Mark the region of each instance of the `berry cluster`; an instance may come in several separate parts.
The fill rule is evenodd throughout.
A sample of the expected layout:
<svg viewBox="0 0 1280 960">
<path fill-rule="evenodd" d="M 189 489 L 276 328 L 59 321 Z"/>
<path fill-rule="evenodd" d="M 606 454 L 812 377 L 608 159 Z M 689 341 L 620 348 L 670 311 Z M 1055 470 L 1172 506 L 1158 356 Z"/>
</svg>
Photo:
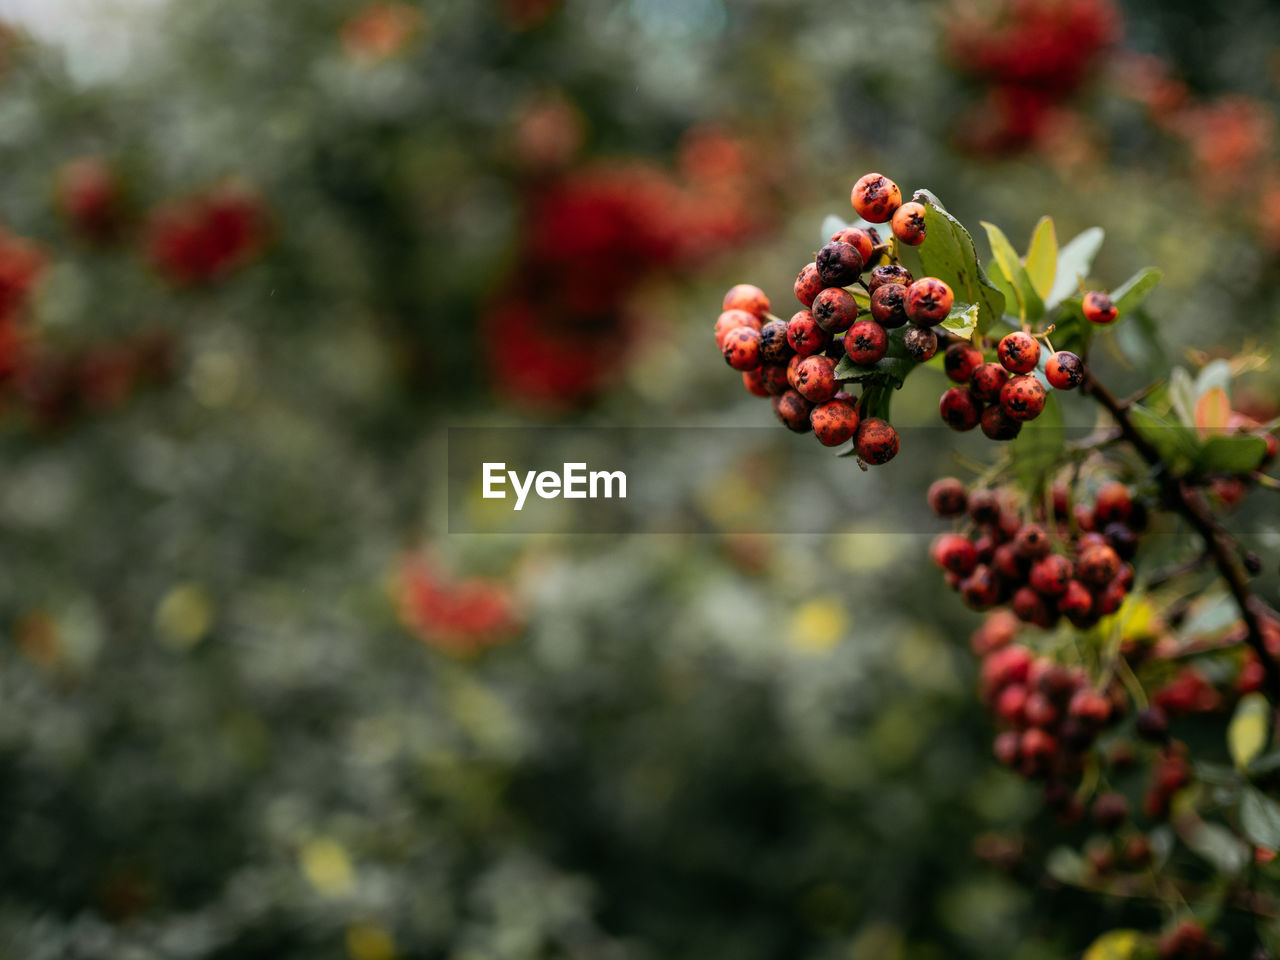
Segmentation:
<svg viewBox="0 0 1280 960">
<path fill-rule="evenodd" d="M 1132 500 L 1127 486 L 1115 480 L 1100 487 L 1091 506 L 1081 503 L 1071 507 L 1065 486 L 1053 489 L 1053 518 L 1046 523 L 1043 508 L 1032 511 L 1038 519 L 1026 520 L 993 489 L 980 488 L 968 493 L 956 478 L 943 478 L 931 485 L 928 496 L 931 508 L 941 517 L 968 517 L 970 531 L 941 534 L 933 543 L 931 557 L 945 573 L 947 585 L 960 593 L 966 604 L 979 611 L 1006 603 L 1019 620 L 1050 630 L 1063 618 L 1079 629 L 1086 629 L 1120 607 L 1133 584 L 1134 572 L 1129 562 L 1137 550 L 1139 533 L 1146 525 L 1146 511 L 1141 502 Z"/>
<path fill-rule="evenodd" d="M 904 202 L 897 184 L 880 174 L 871 172 L 858 180 L 851 192 L 852 207 L 869 224 L 889 222 L 894 240 L 884 243 L 875 227 L 850 226 L 837 232 L 799 273 L 793 288 L 802 308 L 786 321 L 771 314 L 769 297 L 758 287 L 741 283 L 727 291 L 715 329 L 716 342 L 729 366 L 742 372 L 745 387 L 754 395 L 773 398 L 774 411 L 784 425 L 795 432 L 813 432 L 822 444 L 835 447 L 852 439 L 856 453 L 866 464 L 879 465 L 891 460 L 899 450 L 898 432 L 884 418 L 867 415 L 865 389 L 861 399 L 844 390 L 837 367 L 842 357 L 861 368 L 872 367 L 890 354 L 890 331 L 910 325 L 901 338 L 902 350 L 914 362 L 926 362 L 938 351 L 939 337 L 933 328 L 948 317 L 955 299 L 950 286 L 936 277 L 915 278 L 895 257 L 896 244 L 919 245 L 926 240 L 926 206 L 916 201 Z M 870 316 L 860 316 L 860 297 Z"/>
</svg>

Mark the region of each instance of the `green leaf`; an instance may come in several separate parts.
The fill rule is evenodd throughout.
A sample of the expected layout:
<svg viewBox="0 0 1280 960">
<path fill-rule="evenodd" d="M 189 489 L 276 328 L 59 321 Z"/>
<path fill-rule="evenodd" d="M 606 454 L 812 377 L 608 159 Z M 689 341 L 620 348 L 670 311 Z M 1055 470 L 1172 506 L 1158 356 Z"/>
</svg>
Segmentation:
<svg viewBox="0 0 1280 960">
<path fill-rule="evenodd" d="M 955 302 L 952 307 L 947 318 L 939 325 L 944 329 L 966 340 L 971 340 L 977 331 L 979 315 L 979 309 L 977 304 Z"/>
<path fill-rule="evenodd" d="M 1218 869 L 1222 874 L 1231 875 L 1239 874 L 1252 859 L 1252 850 L 1233 833 L 1225 827 L 1215 823 L 1201 822 L 1196 824 L 1184 834 L 1183 838 L 1189 848 Z"/>
<path fill-rule="evenodd" d="M 1118 319 L 1138 308 L 1162 278 L 1162 271 L 1154 268 L 1144 268 L 1119 287 L 1112 291 L 1110 296 L 1118 311 Z"/>
<path fill-rule="evenodd" d="M 1043 316 L 1044 306 L 1015 250 L 1001 230 L 993 224 L 983 221 L 982 225 L 986 231 L 996 265 L 1012 290 L 1017 305 L 1020 318 L 1025 321 L 1034 321 Z"/>
<path fill-rule="evenodd" d="M 1246 837 L 1255 844 L 1271 850 L 1280 850 L 1280 805 L 1254 787 L 1247 787 L 1244 791 L 1239 805 L 1240 825 Z"/>
<path fill-rule="evenodd" d="M 1024 424 L 1019 434 L 1010 444 L 1013 468 L 1023 488 L 1033 494 L 1042 484 L 1047 473 L 1058 463 L 1063 450 L 1065 441 L 1062 412 L 1056 396 L 1056 391 L 1050 391 L 1043 410 L 1039 417 Z"/>
<path fill-rule="evenodd" d="M 1057 268 L 1052 290 L 1045 301 L 1046 309 L 1052 309 L 1077 292 L 1081 281 L 1089 276 L 1093 261 L 1104 240 L 1104 231 L 1098 227 L 1092 227 L 1079 234 L 1062 247 L 1058 255 Z"/>
<path fill-rule="evenodd" d="M 1200 451 L 1200 443 L 1193 429 L 1157 414 L 1143 404 L 1133 404 L 1128 412 L 1137 431 L 1154 446 L 1168 466 L 1175 469 L 1184 469 L 1193 464 Z"/>
<path fill-rule="evenodd" d="M 1168 389 L 1169 397 L 1173 411 L 1181 422 L 1188 426 L 1193 426 L 1197 392 L 1194 384 L 1187 370 L 1180 366 L 1173 369 L 1170 378 Z"/>
<path fill-rule="evenodd" d="M 1083 886 L 1088 875 L 1088 869 L 1083 857 L 1074 849 L 1064 846 L 1060 846 L 1053 849 L 1046 858 L 1045 865 L 1046 872 L 1061 883 L 1073 886 Z"/>
<path fill-rule="evenodd" d="M 1259 757 L 1250 763 L 1248 773 L 1252 775 L 1260 775 L 1270 773 L 1280 769 L 1280 750 L 1274 750 Z"/>
<path fill-rule="evenodd" d="M 1139 931 L 1128 929 L 1119 929 L 1106 932 L 1099 937 L 1088 947 L 1083 955 L 1082 960 L 1131 960 L 1143 942 L 1143 936 Z"/>
<path fill-rule="evenodd" d="M 1037 295 L 1044 301 L 1048 298 L 1053 288 L 1058 266 L 1058 248 L 1053 220 L 1045 215 L 1038 223 L 1033 232 L 1024 263 L 1026 272 Z"/>
<path fill-rule="evenodd" d="M 1004 314 L 1005 298 L 984 272 L 978 261 L 976 249 L 972 237 L 962 224 L 948 213 L 937 198 L 927 190 L 916 191 L 914 198 L 926 206 L 926 223 L 927 237 L 924 243 L 915 249 L 922 267 L 927 275 L 938 277 L 951 286 L 958 300 L 979 305 L 978 332 L 984 332 Z"/>
<path fill-rule="evenodd" d="M 1262 437 L 1244 434 L 1213 437 L 1206 441 L 1193 460 L 1194 469 L 1200 473 L 1249 474 L 1258 469 L 1267 455 L 1267 445 Z"/>
<path fill-rule="evenodd" d="M 857 365 L 846 354 L 836 366 L 835 375 L 838 380 L 859 382 L 872 386 L 893 388 L 900 387 L 907 377 L 919 364 L 906 354 L 903 338 L 908 327 L 900 327 L 889 332 L 887 355 L 875 364 L 869 365 Z"/>
<path fill-rule="evenodd" d="M 1195 392 L 1198 397 L 1215 388 L 1220 388 L 1230 396 L 1232 380 L 1231 366 L 1228 361 L 1220 359 L 1209 362 L 1199 372 L 1195 381 Z"/>
</svg>

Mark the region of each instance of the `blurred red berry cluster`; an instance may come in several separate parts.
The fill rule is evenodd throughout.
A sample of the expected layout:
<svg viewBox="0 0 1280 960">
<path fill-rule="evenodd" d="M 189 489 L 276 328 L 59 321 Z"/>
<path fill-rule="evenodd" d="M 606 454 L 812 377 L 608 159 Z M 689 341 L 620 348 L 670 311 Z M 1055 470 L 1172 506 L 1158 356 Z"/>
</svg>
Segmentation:
<svg viewBox="0 0 1280 960">
<path fill-rule="evenodd" d="M 497 580 L 477 577 L 458 578 L 443 570 L 436 561 L 415 555 L 403 559 L 396 574 L 395 599 L 402 624 L 430 646 L 455 655 L 473 654 L 508 640 L 519 631 L 522 624 L 509 586 Z"/>
<path fill-rule="evenodd" d="M 1096 70 L 1107 48 L 1117 41 L 1122 31 L 1122 19 L 1112 0 L 1006 0 L 992 7 L 957 0 L 947 11 L 945 29 L 946 52 L 956 68 L 983 88 L 982 98 L 964 117 L 956 129 L 964 146 L 978 152 L 1004 152 L 1022 149 L 1052 135 L 1056 127 L 1071 122 L 1070 102 Z"/>
<path fill-rule="evenodd" d="M 266 211 L 261 200 L 252 190 L 237 182 L 226 182 L 197 194 L 167 202 L 150 215 L 145 231 L 144 246 L 147 259 L 166 280 L 178 286 L 206 283 L 219 279 L 254 258 L 266 244 L 268 229 Z"/>
<path fill-rule="evenodd" d="M 696 130 L 684 139 L 675 171 L 645 161 L 587 162 L 529 183 L 524 199 L 526 223 L 514 263 L 484 315 L 482 334 L 493 379 L 512 399 L 556 407 L 576 406 L 593 398 L 623 368 L 637 334 L 648 326 L 637 296 L 648 282 L 682 275 L 758 233 L 771 222 L 771 206 L 762 187 L 760 168 L 749 158 L 747 145 L 713 130 Z"/>
<path fill-rule="evenodd" d="M 345 51 L 351 59 L 363 62 L 376 62 L 387 59 L 401 52 L 418 32 L 421 19 L 421 11 L 405 2 L 371 2 L 341 25 L 340 38 Z"/>
</svg>

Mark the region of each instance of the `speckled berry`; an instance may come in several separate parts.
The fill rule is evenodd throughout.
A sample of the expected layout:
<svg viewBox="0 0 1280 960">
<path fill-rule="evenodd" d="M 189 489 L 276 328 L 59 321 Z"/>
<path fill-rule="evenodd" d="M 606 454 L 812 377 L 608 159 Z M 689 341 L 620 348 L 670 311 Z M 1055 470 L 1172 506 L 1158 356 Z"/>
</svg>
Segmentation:
<svg viewBox="0 0 1280 960">
<path fill-rule="evenodd" d="M 1010 441 L 1017 437 L 1020 432 L 1022 425 L 1021 421 L 1016 420 L 1009 416 L 1002 405 L 994 404 L 984 409 L 980 422 L 980 429 L 987 438 L 996 441 Z"/>
<path fill-rule="evenodd" d="M 923 204 L 912 200 L 901 205 L 893 215 L 891 221 L 891 228 L 894 235 L 899 241 L 910 246 L 916 246 L 924 242 L 926 235 L 926 209 Z"/>
<path fill-rule="evenodd" d="M 908 356 L 916 362 L 921 363 L 928 361 L 936 354 L 938 347 L 938 338 L 933 329 L 913 326 L 903 334 L 903 347 Z"/>
<path fill-rule="evenodd" d="M 976 398 L 987 403 L 998 402 L 1002 388 L 1009 377 L 1007 370 L 998 362 L 986 362 L 975 369 L 970 379 L 970 386 Z"/>
<path fill-rule="evenodd" d="M 1019 528 L 1013 539 L 1014 548 L 1020 558 L 1030 561 L 1038 560 L 1047 555 L 1051 547 L 1047 532 L 1041 525 L 1034 523 L 1026 523 Z"/>
<path fill-rule="evenodd" d="M 772 396 L 778 396 L 785 392 L 789 387 L 787 380 L 785 365 L 763 365 L 755 372 L 760 383 L 764 388 L 767 395 Z M 745 372 L 744 377 L 749 374 Z"/>
<path fill-rule="evenodd" d="M 856 182 L 851 191 L 851 203 L 857 214 L 869 223 L 884 223 L 890 221 L 902 202 L 901 193 L 897 185 L 891 180 L 879 173 L 872 172 L 865 175 Z"/>
<path fill-rule="evenodd" d="M 1000 404 L 1008 415 L 1016 420 L 1025 422 L 1036 418 L 1043 410 L 1046 399 L 1046 390 L 1036 377 L 1029 375 L 1017 375 L 1006 382 L 1001 391 Z"/>
<path fill-rule="evenodd" d="M 960 583 L 960 594 L 966 605 L 975 610 L 986 610 L 999 602 L 1000 592 L 999 578 L 990 567 L 980 564 Z"/>
<path fill-rule="evenodd" d="M 992 524 L 1000 519 L 1000 495 L 987 487 L 980 487 L 976 490 L 970 491 L 968 507 L 969 517 L 976 523 Z"/>
<path fill-rule="evenodd" d="M 764 324 L 760 331 L 759 350 L 759 360 L 761 364 L 784 365 L 789 359 L 793 352 L 787 338 L 787 323 L 779 319 L 775 319 Z"/>
<path fill-rule="evenodd" d="M 1049 357 L 1046 362 L 1045 371 L 1046 378 L 1051 386 L 1060 390 L 1071 390 L 1077 388 L 1084 380 L 1084 364 L 1079 356 L 1068 351 L 1058 351 Z"/>
<path fill-rule="evenodd" d="M 899 264 L 883 264 L 871 270 L 867 283 L 868 290 L 872 293 L 881 286 L 888 284 L 894 284 L 908 287 L 913 281 L 912 273 L 906 267 Z"/>
<path fill-rule="evenodd" d="M 977 554 L 973 543 L 967 537 L 957 533 L 944 533 L 935 538 L 930 548 L 930 557 L 939 568 L 965 576 L 972 571 L 977 564 Z"/>
<path fill-rule="evenodd" d="M 772 402 L 775 414 L 782 423 L 789 429 L 798 433 L 805 433 L 811 429 L 810 416 L 812 404 L 795 390 L 788 390 L 774 398 Z"/>
<path fill-rule="evenodd" d="M 1094 510 L 1096 526 L 1103 527 L 1111 523 L 1123 523 L 1129 519 L 1132 509 L 1132 499 L 1128 487 L 1120 481 L 1109 481 L 1099 488 L 1095 497 Z"/>
<path fill-rule="evenodd" d="M 794 293 L 803 306 L 810 307 L 818 293 L 827 286 L 819 275 L 816 263 L 812 262 L 803 267 L 798 275 L 794 285 Z"/>
<path fill-rule="evenodd" d="M 950 287 L 943 281 L 934 277 L 925 277 L 915 281 L 908 287 L 905 305 L 907 316 L 912 323 L 922 326 L 932 326 L 946 319 L 954 303 L 954 295 Z"/>
<path fill-rule="evenodd" d="M 788 362 L 786 368 L 786 377 L 788 386 L 792 389 L 796 389 L 796 377 L 799 365 L 805 358 L 799 355 L 794 355 Z"/>
<path fill-rule="evenodd" d="M 830 336 L 820 326 L 810 310 L 801 310 L 793 315 L 787 325 L 787 340 L 794 353 L 802 357 L 818 353 L 825 349 L 830 340 Z"/>
<path fill-rule="evenodd" d="M 1082 311 L 1085 318 L 1092 323 L 1104 325 L 1114 322 L 1118 315 L 1118 310 L 1108 294 L 1101 291 L 1092 291 L 1085 294 L 1082 303 Z"/>
<path fill-rule="evenodd" d="M 1077 580 L 1072 579 L 1068 581 L 1062 593 L 1058 598 L 1058 609 L 1073 625 L 1079 627 L 1088 622 L 1092 614 L 1093 606 L 1093 598 L 1089 590 Z"/>
<path fill-rule="evenodd" d="M 739 326 L 730 330 L 725 336 L 722 350 L 725 360 L 733 369 L 744 371 L 757 367 L 760 363 L 760 346 L 761 332 L 750 326 Z"/>
<path fill-rule="evenodd" d="M 927 495 L 927 502 L 936 515 L 946 518 L 963 515 L 967 507 L 967 495 L 964 485 L 958 478 L 946 477 L 934 481 L 929 488 Z"/>
<path fill-rule="evenodd" d="M 846 354 L 853 363 L 862 366 L 868 366 L 876 363 L 886 355 L 888 348 L 888 337 L 883 327 L 871 320 L 863 320 L 854 324 L 844 335 L 843 342 Z"/>
<path fill-rule="evenodd" d="M 957 383 L 969 383 L 973 374 L 983 363 L 982 352 L 969 343 L 961 342 L 953 344 L 947 348 L 944 357 L 944 367 L 948 378 Z"/>
<path fill-rule="evenodd" d="M 871 261 L 876 242 L 868 231 L 858 227 L 847 227 L 832 235 L 831 240 L 846 243 L 854 247 L 860 253 L 864 266 Z"/>
<path fill-rule="evenodd" d="M 862 421 L 855 435 L 855 448 L 858 456 L 866 463 L 872 465 L 881 465 L 890 461 L 899 452 L 899 439 L 896 430 L 885 420 L 878 418 L 869 418 Z"/>
<path fill-rule="evenodd" d="M 755 315 L 763 321 L 769 312 L 771 307 L 769 298 L 759 287 L 749 284 L 739 284 L 730 288 L 723 300 L 722 310 L 740 309 Z"/>
<path fill-rule="evenodd" d="M 733 309 L 721 313 L 715 324 L 715 336 L 717 347 L 723 350 L 725 338 L 729 331 L 737 327 L 745 326 L 758 330 L 762 327 L 760 319 L 754 315 L 745 311 L 737 309 Z"/>
<path fill-rule="evenodd" d="M 979 424 L 983 407 L 966 387 L 954 387 L 945 391 L 940 398 L 939 407 L 940 416 L 946 424 L 954 430 L 964 432 L 971 430 Z"/>
<path fill-rule="evenodd" d="M 825 446 L 837 446 L 851 439 L 857 430 L 860 418 L 855 405 L 851 400 L 840 396 L 824 403 L 814 406 L 810 414 L 811 426 L 818 440 Z"/>
<path fill-rule="evenodd" d="M 813 301 L 812 313 L 819 326 L 828 333 L 834 334 L 843 332 L 853 325 L 858 315 L 858 306 L 852 294 L 840 287 L 829 287 L 822 290 Z"/>
<path fill-rule="evenodd" d="M 1040 558 L 1031 566 L 1028 581 L 1031 587 L 1041 594 L 1048 597 L 1059 597 L 1063 595 L 1072 579 L 1074 571 L 1073 565 L 1069 559 L 1059 554 L 1050 554 Z"/>
<path fill-rule="evenodd" d="M 1085 584 L 1097 588 L 1105 587 L 1115 578 L 1120 569 L 1121 561 L 1113 548 L 1105 544 L 1096 544 L 1087 548 L 1079 555 L 1076 565 L 1077 578 Z"/>
<path fill-rule="evenodd" d="M 837 241 L 827 243 L 818 253 L 815 259 L 819 276 L 827 287 L 843 287 L 857 280 L 863 269 L 863 260 L 857 249 L 849 244 Z"/>
<path fill-rule="evenodd" d="M 905 309 L 907 287 L 897 284 L 885 284 L 877 288 L 870 296 L 870 313 L 877 323 L 888 329 L 900 327 L 908 321 Z"/>
<path fill-rule="evenodd" d="M 1015 331 L 1002 338 L 997 347 L 997 355 L 1000 363 L 1009 371 L 1016 374 L 1026 374 L 1035 369 L 1039 361 L 1041 349 L 1038 342 L 1029 334 L 1022 331 Z"/>
<path fill-rule="evenodd" d="M 839 390 L 839 384 L 834 375 L 835 364 L 829 357 L 814 355 L 802 359 L 796 369 L 794 380 L 795 389 L 806 399 L 814 403 L 823 403 L 833 398 Z"/>
</svg>

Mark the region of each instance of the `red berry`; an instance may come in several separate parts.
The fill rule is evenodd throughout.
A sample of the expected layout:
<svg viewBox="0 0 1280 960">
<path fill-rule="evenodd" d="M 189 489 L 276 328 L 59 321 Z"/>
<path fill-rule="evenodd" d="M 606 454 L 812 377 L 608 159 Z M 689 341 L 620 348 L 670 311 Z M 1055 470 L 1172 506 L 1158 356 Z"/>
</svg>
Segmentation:
<svg viewBox="0 0 1280 960">
<path fill-rule="evenodd" d="M 984 658 L 981 669 L 982 688 L 988 700 L 1009 684 L 1023 684 L 1028 677 L 1033 657 L 1030 650 L 1025 647 L 1016 645 L 1008 645 L 995 650 Z"/>
<path fill-rule="evenodd" d="M 796 389 L 796 378 L 799 365 L 806 358 L 799 355 L 794 355 L 788 362 L 786 368 L 786 377 L 788 386 L 792 389 Z"/>
<path fill-rule="evenodd" d="M 1076 566 L 1077 578 L 1085 584 L 1097 588 L 1105 587 L 1114 579 L 1119 571 L 1121 562 L 1113 548 L 1106 544 L 1090 545 L 1080 553 Z"/>
<path fill-rule="evenodd" d="M 814 407 L 810 413 L 810 423 L 817 438 L 824 446 L 837 446 L 851 439 L 857 430 L 860 419 L 853 401 L 838 397 Z"/>
<path fill-rule="evenodd" d="M 1000 363 L 1011 373 L 1030 373 L 1040 361 L 1040 345 L 1031 334 L 1017 330 L 1004 337 L 996 347 L 996 356 L 1000 358 Z"/>
<path fill-rule="evenodd" d="M 857 181 L 851 191 L 851 202 L 858 215 L 870 223 L 887 223 L 901 204 L 901 193 L 897 185 L 891 180 L 878 173 L 868 173 Z"/>
<path fill-rule="evenodd" d="M 761 321 L 753 314 L 737 309 L 724 311 L 719 317 L 715 325 L 715 336 L 717 347 L 723 350 L 724 340 L 730 330 L 742 326 L 746 326 L 757 330 L 761 329 Z"/>
<path fill-rule="evenodd" d="M 759 348 L 759 359 L 762 364 L 783 365 L 788 361 L 793 352 L 787 338 L 787 323 L 779 319 L 775 319 L 764 324 L 760 331 Z"/>
<path fill-rule="evenodd" d="M 1107 723 L 1111 716 L 1111 704 L 1107 697 L 1096 690 L 1086 688 L 1077 691 L 1071 698 L 1068 711 L 1071 716 L 1093 729 L 1099 729 Z"/>
<path fill-rule="evenodd" d="M 973 374 L 983 362 L 982 353 L 971 344 L 962 342 L 953 344 L 947 348 L 944 357 L 944 366 L 947 376 L 953 381 L 959 383 L 966 383 L 970 381 Z"/>
<path fill-rule="evenodd" d="M 1102 793 L 1095 799 L 1092 809 L 1092 816 L 1096 824 L 1102 829 L 1108 831 L 1113 831 L 1125 822 L 1129 814 L 1129 805 L 1127 800 L 1120 794 L 1114 792 Z"/>
<path fill-rule="evenodd" d="M 1015 726 L 1022 726 L 1025 720 L 1025 710 L 1028 698 L 1028 689 L 1022 684 L 1010 684 L 1002 689 L 997 696 L 993 705 L 992 709 L 997 718 L 1005 723 Z"/>
<path fill-rule="evenodd" d="M 994 548 L 992 563 L 996 570 L 1003 576 L 1012 583 L 1025 579 L 1027 563 L 1018 556 L 1012 543 L 1003 543 Z"/>
<path fill-rule="evenodd" d="M 967 507 L 969 515 L 978 524 L 994 524 L 1000 519 L 1001 506 L 999 497 L 995 491 L 988 488 L 979 488 L 970 492 Z"/>
<path fill-rule="evenodd" d="M 960 584 L 960 594 L 966 605 L 975 610 L 985 610 L 996 604 L 1000 596 L 1000 582 L 994 571 L 988 566 L 979 564 Z"/>
<path fill-rule="evenodd" d="M 839 384 L 834 375 L 835 363 L 830 358 L 819 355 L 813 355 L 802 359 L 796 369 L 794 387 L 804 398 L 814 403 L 823 403 L 833 398 L 839 390 Z"/>
<path fill-rule="evenodd" d="M 1014 613 L 1021 621 L 1042 627 L 1046 627 L 1052 623 L 1052 614 L 1045 598 L 1028 586 L 1024 586 L 1017 589 L 1011 598 L 1010 605 Z"/>
<path fill-rule="evenodd" d="M 954 387 L 945 391 L 940 398 L 939 409 L 943 421 L 954 430 L 964 432 L 971 430 L 978 425 L 982 412 L 982 405 L 974 399 L 970 390 L 962 387 Z"/>
<path fill-rule="evenodd" d="M 999 401 L 1000 392 L 1009 375 L 1003 366 L 997 362 L 983 363 L 974 370 L 970 380 L 971 388 L 976 398 L 986 403 L 990 403 Z"/>
<path fill-rule="evenodd" d="M 1085 294 L 1082 303 L 1082 312 L 1086 319 L 1095 324 L 1110 324 L 1118 317 L 1118 311 L 1111 299 L 1106 293 L 1099 291 L 1092 291 Z"/>
<path fill-rule="evenodd" d="M 754 370 L 744 371 L 742 375 L 744 385 L 748 391 L 755 396 L 764 397 L 770 396 L 770 392 L 766 389 L 761 371 L 761 367 Z"/>
<path fill-rule="evenodd" d="M 928 361 L 935 355 L 938 347 L 938 338 L 932 329 L 913 326 L 903 334 L 903 347 L 908 356 L 916 362 L 921 363 Z"/>
<path fill-rule="evenodd" d="M 1030 773 L 1043 773 L 1048 767 L 1058 752 L 1058 744 L 1054 737 L 1040 728 L 1032 727 L 1022 734 L 1020 742 L 1020 753 L 1026 770 Z"/>
<path fill-rule="evenodd" d="M 1064 595 L 1072 581 L 1073 567 L 1069 559 L 1058 554 L 1051 554 L 1041 558 L 1032 565 L 1029 576 L 1029 582 L 1032 588 L 1042 595 L 1048 597 L 1060 597 Z"/>
<path fill-rule="evenodd" d="M 950 287 L 942 280 L 932 277 L 925 277 L 913 282 L 907 289 L 905 308 L 908 319 L 913 323 L 922 326 L 932 326 L 946 319 L 954 302 L 954 296 Z"/>
<path fill-rule="evenodd" d="M 983 434 L 989 439 L 997 441 L 1008 441 L 1014 439 L 1020 432 L 1022 425 L 1021 421 L 1016 420 L 1009 416 L 1003 406 L 997 404 L 987 407 L 983 412 L 980 424 Z"/>
<path fill-rule="evenodd" d="M 794 284 L 794 291 L 797 298 L 805 307 L 810 307 L 818 293 L 828 285 L 824 283 L 819 275 L 816 263 L 812 262 L 801 269 Z"/>
<path fill-rule="evenodd" d="M 1025 719 L 1028 724 L 1035 727 L 1048 728 L 1055 724 L 1059 718 L 1059 711 L 1048 696 L 1042 692 L 1036 691 L 1027 698 L 1024 710 Z"/>
<path fill-rule="evenodd" d="M 998 610 L 989 614 L 971 636 L 970 645 L 974 654 L 980 657 L 1007 646 L 1015 640 L 1020 629 L 1020 623 L 1012 613 L 1006 610 Z"/>
<path fill-rule="evenodd" d="M 881 465 L 890 461 L 899 452 L 899 440 L 896 430 L 887 422 L 879 418 L 869 418 L 862 421 L 857 430 L 855 437 L 855 448 L 858 456 L 866 463 L 872 465 Z"/>
<path fill-rule="evenodd" d="M 1004 766 L 1013 767 L 1017 765 L 1021 759 L 1020 752 L 1021 734 L 1017 731 L 1004 731 L 996 736 L 993 746 L 993 753 L 998 762 Z"/>
<path fill-rule="evenodd" d="M 1127 594 L 1127 590 L 1122 581 L 1116 578 L 1095 594 L 1094 603 L 1094 612 L 1101 616 L 1105 616 L 1115 612 L 1121 607 Z"/>
<path fill-rule="evenodd" d="M 725 336 L 722 352 L 726 361 L 733 369 L 744 371 L 757 367 L 760 363 L 760 331 L 748 326 L 739 326 L 730 330 Z"/>
<path fill-rule="evenodd" d="M 930 508 L 940 517 L 953 517 L 962 515 L 966 511 L 967 497 L 963 482 L 950 476 L 936 480 L 929 488 L 927 498 Z"/>
<path fill-rule="evenodd" d="M 874 293 L 879 287 L 887 284 L 900 285 L 905 287 L 911 285 L 913 278 L 911 272 L 905 267 L 899 264 L 885 264 L 876 267 L 872 270 L 868 279 L 867 285 L 869 293 Z"/>
<path fill-rule="evenodd" d="M 723 300 L 722 309 L 726 311 L 737 309 L 745 311 L 754 315 L 763 321 L 769 312 L 771 306 L 769 298 L 759 287 L 749 284 L 739 284 L 730 288 Z"/>
<path fill-rule="evenodd" d="M 843 287 L 857 280 L 863 269 L 863 261 L 857 249 L 851 245 L 838 241 L 827 243 L 816 255 L 815 262 L 819 276 L 827 287 Z"/>
<path fill-rule="evenodd" d="M 890 282 L 875 289 L 870 298 L 870 311 L 873 318 L 885 328 L 897 328 L 908 322 L 905 307 L 907 287 Z"/>
<path fill-rule="evenodd" d="M 802 433 L 808 432 L 811 428 L 810 419 L 811 403 L 794 390 L 788 390 L 774 398 L 772 402 L 774 411 L 779 420 L 789 429 L 795 432 Z"/>
<path fill-rule="evenodd" d="M 794 353 L 802 357 L 818 353 L 825 349 L 831 337 L 821 328 L 810 310 L 803 310 L 795 313 L 787 324 L 787 340 Z"/>
<path fill-rule="evenodd" d="M 1035 561 L 1045 556 L 1050 550 L 1049 538 L 1043 527 L 1034 523 L 1028 523 L 1021 526 L 1014 537 L 1014 548 L 1019 557 L 1028 561 Z"/>
<path fill-rule="evenodd" d="M 926 209 L 923 204 L 912 200 L 901 205 L 893 215 L 891 219 L 891 228 L 894 235 L 900 242 L 912 246 L 916 246 L 924 242 L 926 235 Z"/>
<path fill-rule="evenodd" d="M 1118 481 L 1109 481 L 1099 489 L 1095 498 L 1094 513 L 1096 524 L 1103 527 L 1114 522 L 1123 523 L 1128 520 L 1132 509 L 1131 495 L 1126 485 Z"/>
<path fill-rule="evenodd" d="M 1030 375 L 1013 376 L 1001 389 L 1000 405 L 1012 419 L 1025 422 L 1036 418 L 1043 410 L 1046 399 L 1046 390 L 1038 379 Z"/>
<path fill-rule="evenodd" d="M 813 301 L 812 314 L 819 326 L 827 333 L 839 333 L 848 329 L 856 320 L 859 310 L 855 299 L 848 291 L 840 287 L 829 287 L 822 290 Z"/>
<path fill-rule="evenodd" d="M 1169 721 L 1165 710 L 1157 705 L 1153 705 L 1139 712 L 1135 718 L 1135 732 L 1142 739 L 1150 743 L 1163 744 L 1169 739 Z"/>
<path fill-rule="evenodd" d="M 854 227 L 847 227 L 833 235 L 830 239 L 851 245 L 858 251 L 864 264 L 870 263 L 873 255 L 873 249 L 876 244 L 870 233 L 862 228 Z"/>
<path fill-rule="evenodd" d="M 1050 356 L 1046 363 L 1045 375 L 1051 386 L 1060 390 L 1068 390 L 1075 389 L 1083 382 L 1084 374 L 1084 364 L 1080 357 L 1068 351 L 1059 351 Z"/>
<path fill-rule="evenodd" d="M 888 337 L 883 327 L 871 320 L 863 320 L 854 324 L 844 335 L 843 343 L 846 354 L 854 364 L 868 366 L 876 363 L 888 353 Z"/>
</svg>

